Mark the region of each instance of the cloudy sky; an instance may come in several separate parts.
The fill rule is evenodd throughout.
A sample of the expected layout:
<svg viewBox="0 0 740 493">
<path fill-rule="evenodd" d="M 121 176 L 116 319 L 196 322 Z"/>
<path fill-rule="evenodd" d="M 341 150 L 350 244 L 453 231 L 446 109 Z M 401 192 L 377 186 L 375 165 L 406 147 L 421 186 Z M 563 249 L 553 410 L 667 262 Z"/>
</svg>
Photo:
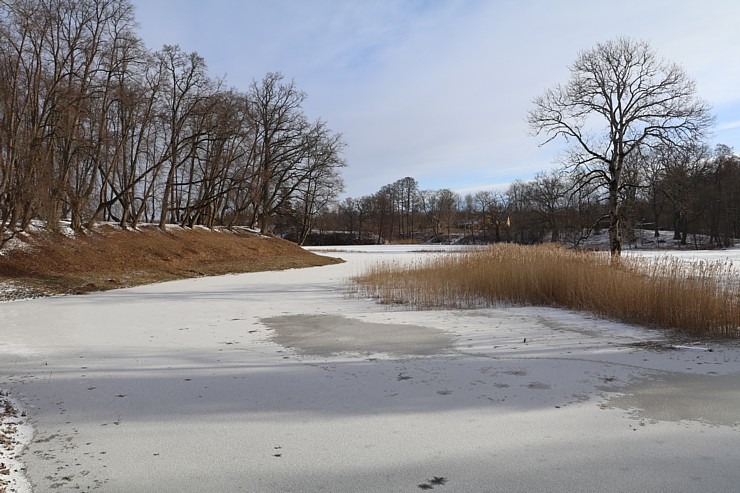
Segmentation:
<svg viewBox="0 0 740 493">
<path fill-rule="evenodd" d="M 711 104 L 718 120 L 711 143 L 725 143 L 740 152 L 740 2 L 733 0 L 623 0 L 619 2 L 595 0 L 197 0 L 133 0 L 140 34 L 149 48 L 158 49 L 165 44 L 177 44 L 204 57 L 212 76 L 226 76 L 228 85 L 243 89 L 269 72 L 279 71 L 309 95 L 304 108 L 310 119 L 322 118 L 345 138 L 348 167 L 344 172 L 347 195 L 355 197 L 376 192 L 381 186 L 407 176 L 415 177 L 423 189 L 450 188 L 460 192 L 504 186 L 516 178 L 527 179 L 554 166 L 558 145 L 541 146 L 525 124 L 532 99 L 568 77 L 568 67 L 580 51 L 620 35 L 647 40 L 662 57 L 680 64 L 697 83 L 699 95 Z"/>
</svg>

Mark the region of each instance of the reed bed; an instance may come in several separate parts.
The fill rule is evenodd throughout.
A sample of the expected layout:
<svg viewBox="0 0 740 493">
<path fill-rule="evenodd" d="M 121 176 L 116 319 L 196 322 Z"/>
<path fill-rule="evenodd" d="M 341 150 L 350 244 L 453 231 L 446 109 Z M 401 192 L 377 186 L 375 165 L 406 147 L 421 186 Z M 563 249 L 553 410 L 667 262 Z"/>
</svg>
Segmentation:
<svg viewBox="0 0 740 493">
<path fill-rule="evenodd" d="M 609 319 L 678 331 L 690 336 L 733 338 L 740 337 L 740 280 L 738 271 L 728 262 L 685 261 L 669 256 L 653 258 L 627 256 L 615 262 L 605 253 L 574 251 L 551 245 L 529 246 L 501 244 L 486 249 L 430 256 L 409 264 L 380 263 L 353 279 L 357 294 L 378 298 L 382 303 L 407 304 L 420 308 L 461 308 L 518 305 L 552 306 L 590 312 Z"/>
</svg>

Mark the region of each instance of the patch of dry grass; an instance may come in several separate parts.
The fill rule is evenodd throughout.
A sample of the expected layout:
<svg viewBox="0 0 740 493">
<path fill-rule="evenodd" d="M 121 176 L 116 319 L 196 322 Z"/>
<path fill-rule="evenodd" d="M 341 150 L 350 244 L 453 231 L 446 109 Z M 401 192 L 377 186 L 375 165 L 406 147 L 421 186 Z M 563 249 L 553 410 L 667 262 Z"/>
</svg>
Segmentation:
<svg viewBox="0 0 740 493">
<path fill-rule="evenodd" d="M 443 307 L 458 308 L 503 305 L 501 304 L 552 306 L 591 312 L 604 317 L 625 322 L 675 330 L 695 336 L 737 338 L 740 334 L 740 279 L 729 263 L 717 262 L 689 262 L 666 256 L 658 258 L 623 257 L 619 263 L 613 263 L 605 253 L 579 252 L 548 245 L 532 247 L 502 244 L 481 250 L 434 256 L 409 265 L 378 264 L 365 274 L 354 279 L 360 294 L 378 298 L 385 303 L 407 303 L 422 308 Z"/>
<path fill-rule="evenodd" d="M 143 227 L 135 231 L 103 226 L 90 233 L 71 238 L 59 233 L 43 232 L 21 236 L 26 247 L 14 249 L 0 256 L 0 282 L 9 282 L 26 293 L 47 294 L 81 293 L 193 277 L 316 266 L 337 263 L 337 259 L 316 255 L 306 251 L 295 244 L 276 238 L 262 237 L 243 230 L 224 230 L 214 231 L 203 228 L 190 229 L 176 228 L 163 232 L 155 227 Z"/>
</svg>

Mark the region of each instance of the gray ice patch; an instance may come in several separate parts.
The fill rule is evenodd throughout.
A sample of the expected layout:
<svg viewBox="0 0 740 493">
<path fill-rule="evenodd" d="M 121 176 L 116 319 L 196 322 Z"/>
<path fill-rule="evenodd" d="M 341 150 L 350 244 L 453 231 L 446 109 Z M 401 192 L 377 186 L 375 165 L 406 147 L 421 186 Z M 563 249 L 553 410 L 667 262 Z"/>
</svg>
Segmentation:
<svg viewBox="0 0 740 493">
<path fill-rule="evenodd" d="M 265 318 L 260 321 L 275 331 L 271 341 L 285 347 L 291 348 L 308 355 L 325 356 L 342 353 L 360 353 L 364 354 L 385 353 L 395 356 L 430 356 L 450 351 L 454 342 L 453 336 L 442 330 L 424 326 L 400 324 L 371 323 L 336 315 L 307 315 L 303 314 Z"/>
<path fill-rule="evenodd" d="M 639 417 L 650 420 L 663 421 L 697 421 L 712 425 L 740 426 L 740 374 L 722 375 L 701 375 L 678 373 L 670 373 L 653 380 L 647 380 L 617 389 L 622 395 L 609 399 L 607 406 L 636 412 Z"/>
</svg>

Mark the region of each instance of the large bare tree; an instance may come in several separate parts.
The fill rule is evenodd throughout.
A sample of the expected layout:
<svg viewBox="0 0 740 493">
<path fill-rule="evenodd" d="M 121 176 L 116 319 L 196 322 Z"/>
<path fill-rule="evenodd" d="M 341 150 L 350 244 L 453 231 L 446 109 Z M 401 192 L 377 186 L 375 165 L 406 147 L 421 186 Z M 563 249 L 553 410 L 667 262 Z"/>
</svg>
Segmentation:
<svg viewBox="0 0 740 493">
<path fill-rule="evenodd" d="M 574 144 L 572 166 L 578 169 L 586 183 L 598 184 L 608 191 L 609 235 L 611 256 L 620 256 L 622 240 L 620 205 L 620 191 L 631 185 L 624 178 L 623 171 L 627 157 L 643 146 L 650 146 L 658 144 L 679 145 L 683 142 L 696 142 L 713 122 L 709 106 L 697 97 L 695 84 L 680 66 L 661 59 L 646 42 L 624 37 L 598 44 L 590 50 L 581 52 L 570 69 L 571 75 L 567 83 L 550 89 L 534 100 L 534 109 L 529 112 L 528 121 L 535 134 L 545 136 L 544 144 L 562 137 L 566 142 Z"/>
<path fill-rule="evenodd" d="M 286 187 L 290 189 L 298 183 L 294 176 L 295 172 L 307 156 L 307 136 L 311 127 L 301 107 L 307 95 L 298 89 L 293 82 L 285 82 L 282 73 L 269 73 L 259 82 L 253 81 L 248 95 L 250 124 L 255 129 L 253 146 L 256 148 L 252 188 L 254 205 L 253 226 L 258 226 L 263 234 L 268 231 L 272 214 L 289 199 L 290 193 L 286 193 Z"/>
</svg>

